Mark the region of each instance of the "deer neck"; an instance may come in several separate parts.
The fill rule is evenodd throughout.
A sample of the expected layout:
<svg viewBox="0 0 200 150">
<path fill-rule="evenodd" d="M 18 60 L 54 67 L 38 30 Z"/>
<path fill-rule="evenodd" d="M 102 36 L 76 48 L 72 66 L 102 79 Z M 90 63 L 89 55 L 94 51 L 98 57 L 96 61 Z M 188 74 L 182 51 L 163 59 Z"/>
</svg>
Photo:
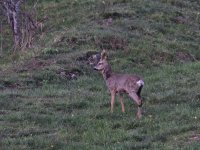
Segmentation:
<svg viewBox="0 0 200 150">
<path fill-rule="evenodd" d="M 104 80 L 106 80 L 112 76 L 112 70 L 110 65 L 109 64 L 104 68 L 106 69 L 102 70 L 102 72 Z"/>
</svg>

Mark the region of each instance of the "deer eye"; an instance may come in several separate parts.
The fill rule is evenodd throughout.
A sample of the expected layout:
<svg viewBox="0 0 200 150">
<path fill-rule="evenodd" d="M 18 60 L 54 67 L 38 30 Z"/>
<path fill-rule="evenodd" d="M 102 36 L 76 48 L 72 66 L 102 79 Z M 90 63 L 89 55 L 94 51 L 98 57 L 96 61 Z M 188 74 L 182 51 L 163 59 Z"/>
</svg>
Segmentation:
<svg viewBox="0 0 200 150">
<path fill-rule="evenodd" d="M 101 62 L 99 63 L 98 64 L 98 65 L 102 65 L 104 63 Z"/>
</svg>

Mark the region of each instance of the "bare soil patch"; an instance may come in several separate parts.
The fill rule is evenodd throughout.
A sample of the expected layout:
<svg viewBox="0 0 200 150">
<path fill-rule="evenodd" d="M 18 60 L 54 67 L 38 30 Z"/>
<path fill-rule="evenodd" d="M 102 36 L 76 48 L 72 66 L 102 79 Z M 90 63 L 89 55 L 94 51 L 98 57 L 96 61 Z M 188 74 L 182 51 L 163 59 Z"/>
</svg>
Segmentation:
<svg viewBox="0 0 200 150">
<path fill-rule="evenodd" d="M 190 136 L 189 137 L 188 139 L 189 143 L 196 142 L 198 142 L 199 141 L 200 143 L 200 133 L 196 134 L 194 134 Z"/>
<path fill-rule="evenodd" d="M 56 62 L 52 61 L 53 60 L 43 60 L 36 57 L 33 58 L 23 64 L 17 69 L 16 68 L 16 72 L 20 73 L 23 72 L 37 70 L 39 70 L 45 67 L 46 66 L 48 66 Z"/>
<path fill-rule="evenodd" d="M 103 37 L 95 39 L 95 44 L 102 49 L 110 49 L 114 50 L 121 49 L 127 51 L 128 51 L 128 41 L 126 39 L 116 36 L 106 36 L 104 37 Z"/>
<path fill-rule="evenodd" d="M 180 52 L 176 52 L 175 57 L 176 60 L 183 63 L 186 62 L 191 62 L 196 60 L 195 56 L 191 54 L 188 52 L 178 51 Z"/>
</svg>

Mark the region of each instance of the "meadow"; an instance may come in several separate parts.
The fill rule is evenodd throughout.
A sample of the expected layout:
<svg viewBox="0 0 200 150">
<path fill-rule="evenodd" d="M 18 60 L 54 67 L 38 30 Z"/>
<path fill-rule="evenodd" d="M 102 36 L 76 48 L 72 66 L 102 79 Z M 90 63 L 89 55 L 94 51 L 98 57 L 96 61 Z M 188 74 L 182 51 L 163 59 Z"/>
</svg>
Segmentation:
<svg viewBox="0 0 200 150">
<path fill-rule="evenodd" d="M 199 149 L 200 143 L 200 47 L 200 1 L 188 0 L 108 0 L 103 1 L 93 0 L 44 0 L 37 3 L 37 14 L 38 20 L 44 20 L 44 27 L 37 31 L 32 49 L 11 53 L 11 34 L 8 29 L 1 32 L 3 47 L 0 64 L 0 150 L 31 149 L 64 149 L 68 150 L 75 149 L 151 149 L 155 150 L 186 149 Z M 114 71 L 124 73 L 132 73 L 140 75 L 144 78 L 145 85 L 141 95 L 144 99 L 143 116 L 140 120 L 136 118 L 137 107 L 129 97 L 125 95 L 125 106 L 126 112 L 122 114 L 118 96 L 115 102 L 114 113 L 110 113 L 110 95 L 101 74 L 95 71 L 88 63 L 88 59 L 91 55 L 101 51 L 103 49 L 107 49 L 109 61 Z M 28 1 L 30 6 L 33 1 Z"/>
</svg>

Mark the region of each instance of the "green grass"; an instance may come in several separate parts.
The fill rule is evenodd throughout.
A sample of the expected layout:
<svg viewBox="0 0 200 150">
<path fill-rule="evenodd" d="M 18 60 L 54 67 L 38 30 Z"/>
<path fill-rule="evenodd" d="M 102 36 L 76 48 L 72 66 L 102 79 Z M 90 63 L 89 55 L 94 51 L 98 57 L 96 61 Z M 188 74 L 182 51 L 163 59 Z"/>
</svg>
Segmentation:
<svg viewBox="0 0 200 150">
<path fill-rule="evenodd" d="M 1 138 L 2 136 L 1 144 L 4 149 L 94 149 L 162 149 L 197 148 L 199 145 L 198 141 L 191 140 L 191 137 L 199 134 L 199 117 L 200 111 L 199 94 L 200 74 L 194 72 L 200 68 L 200 63 L 195 63 L 172 67 L 166 66 L 162 67 L 157 70 L 145 69 L 142 74 L 145 76 L 146 84 L 143 93 L 145 101 L 144 106 L 144 115 L 142 119 L 136 119 L 135 114 L 137 108 L 127 96 L 125 102 L 126 113 L 124 115 L 121 111 L 119 99 L 116 100 L 115 110 L 113 114 L 110 113 L 110 98 L 100 75 L 93 73 L 93 76 L 83 76 L 74 81 L 69 81 L 62 84 L 46 84 L 39 88 L 23 89 L 9 89 L 1 91 Z"/>
<path fill-rule="evenodd" d="M 108 1 L 86 0 L 81 1 L 57 0 L 46 0 L 38 3 L 37 7 L 39 20 L 43 19 L 47 14 L 43 30 L 37 32 L 33 49 L 11 54 L 11 49 L 10 31 L 1 32 L 4 38 L 3 43 L 3 53 L 0 63 L 0 149 L 91 149 L 187 149 L 199 149 L 200 135 L 200 61 L 200 49 L 199 45 L 200 37 L 200 29 L 199 2 L 190 0 L 116 0 Z M 93 70 L 84 59 L 89 51 L 100 51 L 104 48 L 109 52 L 109 61 L 116 72 L 133 73 L 143 76 L 145 84 L 142 94 L 144 99 L 143 116 L 140 120 L 136 118 L 137 107 L 129 97 L 125 95 L 125 113 L 121 112 L 119 97 L 116 98 L 114 113 L 110 113 L 110 96 L 100 73 Z M 76 78 L 72 80 L 61 75 L 63 71 L 67 73 L 76 73 Z M 105 24 L 111 16 L 112 20 L 111 25 Z"/>
</svg>

